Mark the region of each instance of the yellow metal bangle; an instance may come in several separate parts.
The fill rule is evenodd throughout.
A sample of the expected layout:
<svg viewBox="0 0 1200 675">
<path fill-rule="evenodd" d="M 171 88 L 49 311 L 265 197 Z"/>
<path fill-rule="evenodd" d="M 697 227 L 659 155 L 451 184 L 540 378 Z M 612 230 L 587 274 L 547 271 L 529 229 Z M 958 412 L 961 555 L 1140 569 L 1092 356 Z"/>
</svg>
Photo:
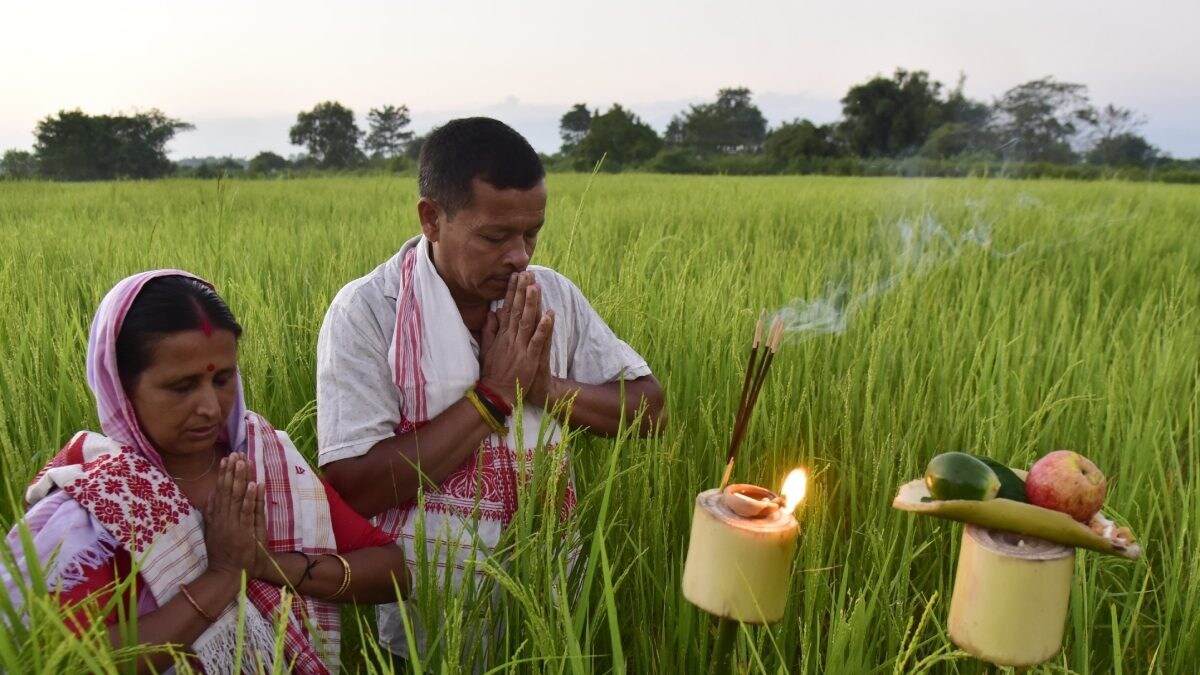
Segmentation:
<svg viewBox="0 0 1200 675">
<path fill-rule="evenodd" d="M 180 591 L 187 601 L 201 617 L 211 624 L 215 623 L 216 619 L 201 607 L 200 605 L 190 593 L 185 584 L 182 583 L 178 586 Z"/>
<path fill-rule="evenodd" d="M 343 570 L 343 578 L 342 583 L 338 590 L 327 598 L 330 600 L 338 598 L 344 594 L 350 587 L 352 578 L 350 565 L 344 557 L 336 553 L 329 553 L 325 554 L 334 557 L 341 563 Z"/>
<path fill-rule="evenodd" d="M 508 435 L 508 429 L 495 418 L 479 398 L 478 394 L 473 387 L 467 389 L 464 395 L 470 401 L 493 432 L 502 437 Z"/>
</svg>

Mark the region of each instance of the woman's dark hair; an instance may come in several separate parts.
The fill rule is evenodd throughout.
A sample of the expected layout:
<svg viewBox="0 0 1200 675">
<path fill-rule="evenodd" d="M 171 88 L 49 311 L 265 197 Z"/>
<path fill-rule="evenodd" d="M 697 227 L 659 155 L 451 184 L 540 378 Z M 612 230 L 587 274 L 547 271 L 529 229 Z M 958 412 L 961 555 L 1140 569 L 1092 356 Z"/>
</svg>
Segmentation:
<svg viewBox="0 0 1200 675">
<path fill-rule="evenodd" d="M 202 281 L 188 277 L 175 275 L 155 278 L 145 284 L 130 307 L 122 323 L 116 344 L 118 373 L 125 386 L 131 386 L 150 363 L 153 349 L 157 342 L 168 335 L 189 330 L 228 330 L 240 339 L 242 330 L 227 305 L 213 289 Z"/>
<path fill-rule="evenodd" d="M 544 167 L 537 153 L 522 135 L 504 123 L 491 118 L 475 117 L 452 120 L 431 132 L 421 147 L 418 166 L 418 183 L 420 196 L 436 200 L 451 219 L 458 210 L 471 206 L 473 180 L 478 178 L 499 190 L 511 189 L 528 190 L 538 185 L 545 177 Z"/>
</svg>

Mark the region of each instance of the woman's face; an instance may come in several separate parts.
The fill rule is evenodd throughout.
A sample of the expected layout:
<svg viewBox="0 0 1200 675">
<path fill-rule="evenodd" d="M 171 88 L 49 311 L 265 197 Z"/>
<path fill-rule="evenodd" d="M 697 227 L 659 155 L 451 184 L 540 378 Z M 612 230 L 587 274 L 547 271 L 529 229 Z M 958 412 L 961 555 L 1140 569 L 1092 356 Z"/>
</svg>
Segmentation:
<svg viewBox="0 0 1200 675">
<path fill-rule="evenodd" d="M 181 456 L 211 451 L 235 402 L 236 394 L 237 339 L 231 331 L 217 329 L 208 334 L 200 330 L 189 330 L 168 335 L 151 346 L 151 363 L 138 377 L 128 394 L 143 430 L 157 450 L 164 456 Z"/>
</svg>

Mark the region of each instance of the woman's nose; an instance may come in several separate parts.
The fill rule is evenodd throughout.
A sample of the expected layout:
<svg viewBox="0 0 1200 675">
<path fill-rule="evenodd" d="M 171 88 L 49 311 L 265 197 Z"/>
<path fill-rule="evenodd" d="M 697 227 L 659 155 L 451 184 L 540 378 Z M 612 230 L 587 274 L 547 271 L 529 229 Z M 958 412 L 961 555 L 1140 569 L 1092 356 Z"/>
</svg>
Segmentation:
<svg viewBox="0 0 1200 675">
<path fill-rule="evenodd" d="M 216 418 L 220 414 L 220 402 L 215 385 L 210 384 L 201 388 L 197 405 L 197 413 L 203 416 Z"/>
</svg>

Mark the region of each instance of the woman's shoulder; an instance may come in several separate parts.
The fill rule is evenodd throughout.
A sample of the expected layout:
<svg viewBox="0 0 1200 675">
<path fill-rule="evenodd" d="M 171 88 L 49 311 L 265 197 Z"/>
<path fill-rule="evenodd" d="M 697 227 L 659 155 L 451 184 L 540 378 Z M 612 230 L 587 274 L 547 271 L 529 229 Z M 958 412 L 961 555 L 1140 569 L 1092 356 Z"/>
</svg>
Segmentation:
<svg viewBox="0 0 1200 675">
<path fill-rule="evenodd" d="M 126 464 L 136 459 L 136 451 L 100 433 L 85 430 L 76 433 L 59 452 L 54 455 L 31 480 L 25 495 L 26 504 L 34 505 L 56 490 L 75 483 L 84 482 L 90 477 L 102 473 L 107 466 L 116 463 Z M 147 465 L 136 467 L 140 472 L 148 468 L 148 463 L 143 461 Z"/>
<path fill-rule="evenodd" d="M 289 475 L 299 476 L 310 475 L 315 477 L 316 473 L 287 432 L 276 428 L 262 415 L 253 411 L 246 411 L 247 440 L 247 453 L 252 462 L 264 462 L 274 464 L 287 471 Z"/>
</svg>

